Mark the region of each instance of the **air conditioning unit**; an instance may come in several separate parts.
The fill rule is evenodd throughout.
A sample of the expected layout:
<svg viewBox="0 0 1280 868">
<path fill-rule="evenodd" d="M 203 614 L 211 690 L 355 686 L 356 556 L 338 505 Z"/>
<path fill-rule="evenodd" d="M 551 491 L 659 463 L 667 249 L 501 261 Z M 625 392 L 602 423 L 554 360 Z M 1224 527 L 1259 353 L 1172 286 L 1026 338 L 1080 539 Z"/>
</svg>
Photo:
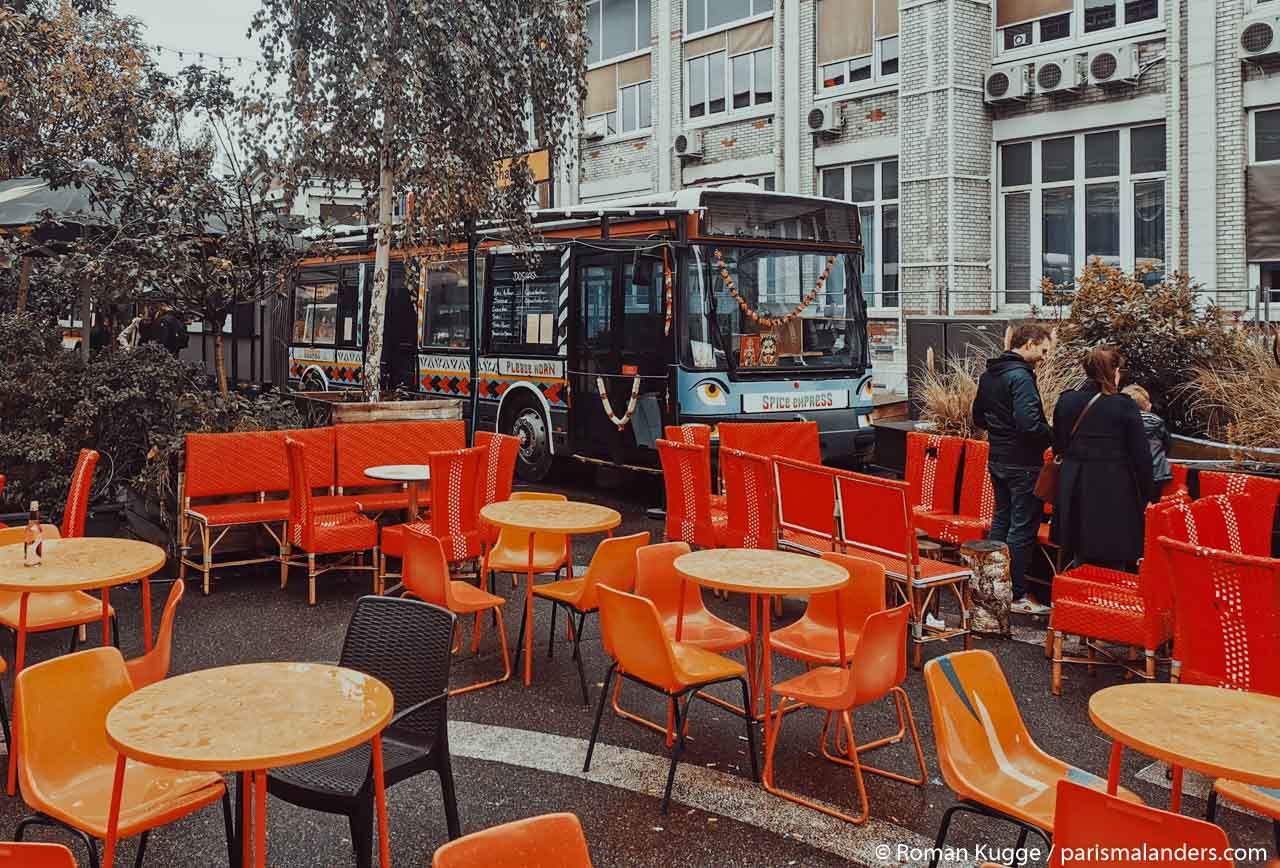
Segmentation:
<svg viewBox="0 0 1280 868">
<path fill-rule="evenodd" d="M 844 126 L 844 115 L 841 107 L 834 103 L 825 103 L 827 104 L 815 105 L 807 114 L 807 125 L 812 134 L 833 133 L 837 132 Z"/>
<path fill-rule="evenodd" d="M 1090 53 L 1088 57 L 1088 80 L 1090 85 L 1104 85 L 1136 82 L 1140 74 L 1136 49 L 1131 45 L 1119 45 L 1098 50 Z"/>
<path fill-rule="evenodd" d="M 607 118 L 602 115 L 586 119 L 583 125 L 582 132 L 582 139 L 589 141 L 597 141 L 606 137 L 608 129 L 607 126 Z"/>
<path fill-rule="evenodd" d="M 985 78 L 984 95 L 986 102 L 992 104 L 1027 99 L 1032 95 L 1033 89 L 1028 66 L 1024 64 L 1018 64 L 995 68 Z"/>
<path fill-rule="evenodd" d="M 1036 67 L 1035 76 L 1035 90 L 1040 94 L 1077 91 L 1085 85 L 1087 80 L 1087 73 L 1082 55 L 1069 55 L 1039 62 Z"/>
<path fill-rule="evenodd" d="M 1270 15 L 1245 20 L 1240 27 L 1238 42 L 1240 59 L 1247 60 L 1280 55 L 1280 16 Z"/>
<path fill-rule="evenodd" d="M 704 154 L 702 130 L 694 130 L 681 133 L 676 136 L 673 143 L 674 152 L 678 157 L 694 159 L 700 159 Z"/>
</svg>

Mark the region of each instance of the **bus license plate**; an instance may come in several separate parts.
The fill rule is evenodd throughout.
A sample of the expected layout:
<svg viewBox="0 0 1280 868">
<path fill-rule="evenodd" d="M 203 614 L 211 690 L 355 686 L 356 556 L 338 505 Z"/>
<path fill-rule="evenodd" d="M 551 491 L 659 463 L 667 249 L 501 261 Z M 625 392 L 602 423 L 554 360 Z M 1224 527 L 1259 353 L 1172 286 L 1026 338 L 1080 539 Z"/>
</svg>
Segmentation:
<svg viewBox="0 0 1280 868">
<path fill-rule="evenodd" d="M 843 409 L 849 406 L 849 390 L 819 390 L 817 391 L 797 391 L 793 392 L 744 394 L 742 398 L 743 413 L 798 412 L 837 409 Z"/>
</svg>

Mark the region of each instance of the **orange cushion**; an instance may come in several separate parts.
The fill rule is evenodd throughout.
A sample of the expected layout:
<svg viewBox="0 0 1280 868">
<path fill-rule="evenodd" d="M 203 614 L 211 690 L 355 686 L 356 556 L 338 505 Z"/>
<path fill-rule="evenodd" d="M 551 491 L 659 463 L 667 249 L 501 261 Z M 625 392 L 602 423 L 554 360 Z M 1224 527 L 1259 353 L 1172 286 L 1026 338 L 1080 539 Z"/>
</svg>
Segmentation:
<svg viewBox="0 0 1280 868">
<path fill-rule="evenodd" d="M 211 527 L 266 522 L 278 522 L 287 520 L 288 516 L 289 504 L 287 500 L 269 500 L 262 502 L 221 503 L 192 505 L 186 513 Z"/>
</svg>

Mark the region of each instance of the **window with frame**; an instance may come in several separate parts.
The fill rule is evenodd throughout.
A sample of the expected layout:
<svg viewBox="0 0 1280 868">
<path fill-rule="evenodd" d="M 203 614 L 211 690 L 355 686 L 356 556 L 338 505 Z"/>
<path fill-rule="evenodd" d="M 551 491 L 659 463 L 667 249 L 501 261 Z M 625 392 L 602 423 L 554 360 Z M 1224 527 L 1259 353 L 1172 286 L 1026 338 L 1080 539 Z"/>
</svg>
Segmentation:
<svg viewBox="0 0 1280 868">
<path fill-rule="evenodd" d="M 651 55 L 644 55 L 624 62 L 590 70 L 587 74 L 587 95 L 584 104 L 584 115 L 589 122 L 602 123 L 605 135 L 618 135 L 648 130 L 652 125 Z"/>
<path fill-rule="evenodd" d="M 819 90 L 861 85 L 872 85 L 897 78 L 899 69 L 898 0 L 819 0 L 816 23 L 816 44 L 817 82 Z"/>
<path fill-rule="evenodd" d="M 772 12 L 774 5 L 773 0 L 686 0 L 685 9 L 685 33 L 691 35 L 719 28 L 737 21 Z"/>
<path fill-rule="evenodd" d="M 594 64 L 635 52 L 650 45 L 651 28 L 650 23 L 650 0 L 588 0 L 586 7 L 586 33 L 589 39 L 587 59 L 588 65 Z"/>
<path fill-rule="evenodd" d="M 1280 162 L 1280 107 L 1253 111 L 1250 116 L 1250 163 L 1263 163 Z"/>
<path fill-rule="evenodd" d="M 999 153 L 1000 209 L 999 243 L 1000 253 L 999 280 L 1005 304 L 1030 304 L 1036 300 L 1042 280 L 1069 289 L 1086 262 L 1096 257 L 1106 264 L 1144 272 L 1144 280 L 1152 284 L 1163 280 L 1165 272 L 1166 198 L 1166 132 L 1164 123 L 1065 135 L 1000 145 Z"/>
<path fill-rule="evenodd" d="M 766 20 L 684 43 L 686 111 L 690 120 L 712 115 L 744 111 L 773 103 L 773 21 Z"/>
<path fill-rule="evenodd" d="M 850 201 L 858 205 L 864 251 L 861 278 L 861 287 L 868 304 L 874 307 L 895 308 L 900 306 L 899 278 L 899 198 L 898 159 L 825 168 L 820 171 L 819 188 L 824 197 Z"/>
<path fill-rule="evenodd" d="M 996 47 L 998 52 L 1011 51 L 1072 38 L 1080 38 L 1160 19 L 1163 0 L 997 0 L 996 19 Z"/>
</svg>

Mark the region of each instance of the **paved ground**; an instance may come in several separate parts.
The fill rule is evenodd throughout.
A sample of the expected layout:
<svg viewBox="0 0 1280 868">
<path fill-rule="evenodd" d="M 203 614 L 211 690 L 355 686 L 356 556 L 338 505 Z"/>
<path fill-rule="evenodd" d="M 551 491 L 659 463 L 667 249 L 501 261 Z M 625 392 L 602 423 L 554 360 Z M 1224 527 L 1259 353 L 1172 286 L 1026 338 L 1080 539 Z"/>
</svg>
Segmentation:
<svg viewBox="0 0 1280 868">
<path fill-rule="evenodd" d="M 592 712 L 583 706 L 574 667 L 563 643 L 552 661 L 546 655 L 548 609 L 538 605 L 533 688 L 525 690 L 517 680 L 450 701 L 451 743 L 464 832 L 539 813 L 568 810 L 581 816 L 597 866 L 821 866 L 915 864 L 921 860 L 908 849 L 929 843 L 952 796 L 939 777 L 928 705 L 919 673 L 909 673 L 906 684 L 923 742 L 930 777 L 923 789 L 869 776 L 867 781 L 873 821 L 853 827 L 771 797 L 750 782 L 742 722 L 707 704 L 694 705 L 689 751 L 677 775 L 675 802 L 668 816 L 658 813 L 666 756 L 659 736 L 607 714 L 590 776 L 580 774 Z M 369 590 L 365 573 L 322 577 L 318 605 L 307 607 L 302 573 L 281 593 L 271 568 L 222 575 L 208 598 L 192 586 L 178 618 L 173 672 L 258 660 L 333 660 L 355 599 Z M 1095 679 L 1070 668 L 1061 699 L 1049 694 L 1049 666 L 1035 640 L 1034 623 L 1025 622 L 1019 631 L 1026 641 L 977 643 L 992 650 L 1001 661 L 1031 733 L 1041 747 L 1086 770 L 1105 775 L 1109 744 L 1089 723 L 1086 710 L 1089 694 L 1118 680 L 1102 671 Z M 270 801 L 270 864 L 282 866 L 353 866 L 347 827 L 340 819 Z M 427 866 L 433 849 L 446 839 L 437 782 L 426 776 L 397 785 L 390 793 L 393 859 L 399 866 Z M 779 752 L 779 782 L 835 803 L 850 805 L 851 777 L 815 756 L 821 716 L 803 712 L 788 717 Z M 658 484 L 654 478 L 580 471 L 563 475 L 555 489 L 617 507 L 625 517 L 624 531 L 649 530 L 659 539 L 661 526 L 645 518 L 645 508 L 658 502 Z M 155 833 L 146 860 L 152 866 L 206 866 L 226 863 L 220 815 L 213 808 Z M 1123 769 L 1125 783 L 1154 805 L 1167 805 L 1168 789 L 1161 771 L 1130 751 Z M 985 821 L 962 817 L 952 828 L 957 845 L 1013 846 L 1016 834 Z M 1268 846 L 1271 839 L 1270 823 L 1228 809 L 1220 818 L 1236 846 Z M 113 592 L 112 601 L 120 612 L 126 655 L 140 652 L 141 639 L 136 590 Z M 478 660 L 465 655 L 454 663 L 454 681 L 461 684 L 496 670 L 496 633 L 489 629 Z M 892 732 L 896 722 L 888 703 L 858 711 L 859 740 Z M 593 624 L 583 645 L 590 681 L 598 684 L 607 665 Z M 498 590 L 513 599 L 505 613 L 506 630 L 514 643 L 523 592 L 500 580 Z M 0 798 L 0 830 L 7 834 L 25 811 L 21 800 Z M 65 634 L 32 642 L 35 661 L 65 650 Z M 872 761 L 892 768 L 908 768 L 910 753 L 897 744 Z M 729 618 L 745 624 L 746 600 L 711 601 L 711 607 Z M 656 717 L 663 708 L 633 687 L 623 701 Z M 575 561 L 587 562 L 594 540 L 575 544 Z M 1195 796 L 1184 799 L 1186 813 L 1202 815 L 1204 802 Z M 804 603 L 788 601 L 781 624 L 799 614 Z M 800 671 L 782 660 L 776 678 Z M 132 859 L 133 844 L 127 843 L 119 860 Z"/>
</svg>

